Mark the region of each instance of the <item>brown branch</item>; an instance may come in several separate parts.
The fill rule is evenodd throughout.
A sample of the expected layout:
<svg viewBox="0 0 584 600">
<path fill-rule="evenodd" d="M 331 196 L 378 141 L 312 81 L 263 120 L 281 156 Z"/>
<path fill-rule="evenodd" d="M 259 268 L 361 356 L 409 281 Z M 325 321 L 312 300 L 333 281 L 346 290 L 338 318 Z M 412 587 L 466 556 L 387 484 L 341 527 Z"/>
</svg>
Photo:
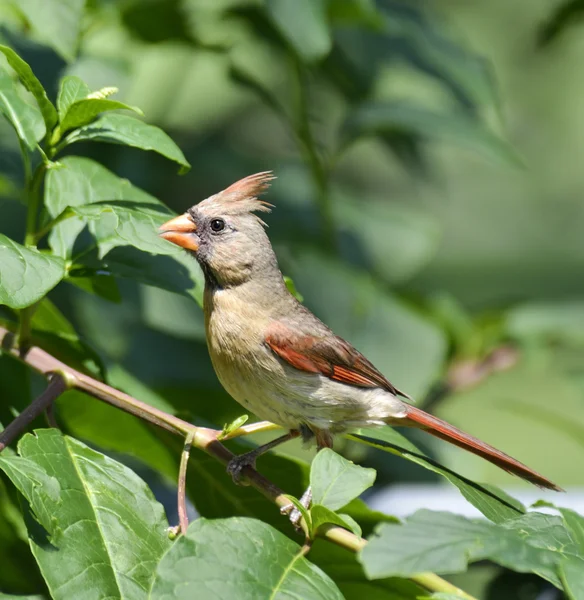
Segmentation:
<svg viewBox="0 0 584 600">
<path fill-rule="evenodd" d="M 0 325 L 0 348 L 46 376 L 52 376 L 50 381 L 61 381 L 65 389 L 72 388 L 77 389 L 118 408 L 192 441 L 192 446 L 205 452 L 226 466 L 235 455 L 217 440 L 222 431 L 203 427 L 198 427 L 140 401 L 102 382 L 96 380 L 66 365 L 39 347 L 33 346 L 21 352 L 15 344 L 15 335 Z M 250 466 L 243 468 L 242 473 L 254 488 L 281 508 L 289 505 L 289 501 L 282 490 Z M 342 528 L 330 524 L 319 529 L 318 535 L 339 546 L 353 552 L 358 552 L 367 544 L 365 540 Z M 433 573 L 423 573 L 410 577 L 412 581 L 433 592 L 446 592 L 456 594 L 468 600 L 477 600 Z M 21 420 L 16 424 L 20 416 L 5 429 L 3 436 L 10 429 L 11 440 L 22 431 L 30 421 Z M 50 403 L 45 399 L 42 407 L 36 414 L 42 412 Z M 36 403 L 47 393 L 48 387 L 44 394 L 26 409 L 23 414 Z"/>
<path fill-rule="evenodd" d="M 67 382 L 58 372 L 50 376 L 47 388 L 8 425 L 0 434 L 0 452 L 12 442 L 34 419 L 51 406 L 55 399 L 67 389 Z"/>
</svg>

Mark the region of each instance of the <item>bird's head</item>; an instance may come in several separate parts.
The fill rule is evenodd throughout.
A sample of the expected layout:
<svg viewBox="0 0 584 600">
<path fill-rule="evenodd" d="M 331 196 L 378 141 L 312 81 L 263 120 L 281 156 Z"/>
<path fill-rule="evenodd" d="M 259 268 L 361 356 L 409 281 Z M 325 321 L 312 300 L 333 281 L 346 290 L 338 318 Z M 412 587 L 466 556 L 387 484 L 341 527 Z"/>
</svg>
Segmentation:
<svg viewBox="0 0 584 600">
<path fill-rule="evenodd" d="M 160 227 L 160 236 L 194 254 L 205 274 L 208 283 L 215 283 L 223 287 L 232 287 L 253 279 L 261 279 L 279 272 L 274 254 L 264 229 L 264 223 L 253 213 L 270 211 L 270 205 L 256 198 L 269 187 L 269 182 L 275 177 L 269 172 L 263 172 L 243 178 L 226 189 L 206 199 L 189 209 L 183 214 L 170 220 Z"/>
</svg>

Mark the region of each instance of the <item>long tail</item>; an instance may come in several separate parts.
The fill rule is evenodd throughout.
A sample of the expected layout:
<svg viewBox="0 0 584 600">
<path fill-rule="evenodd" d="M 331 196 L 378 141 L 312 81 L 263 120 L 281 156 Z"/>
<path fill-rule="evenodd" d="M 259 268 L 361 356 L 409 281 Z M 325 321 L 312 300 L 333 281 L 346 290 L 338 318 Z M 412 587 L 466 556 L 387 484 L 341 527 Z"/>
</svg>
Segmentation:
<svg viewBox="0 0 584 600">
<path fill-rule="evenodd" d="M 437 437 L 478 455 L 508 472 L 526 480 L 540 487 L 557 491 L 565 491 L 552 482 L 518 461 L 480 440 L 463 432 L 450 424 L 418 408 L 408 405 L 406 418 L 390 420 L 390 424 L 398 426 L 406 426 L 420 428 Z"/>
</svg>

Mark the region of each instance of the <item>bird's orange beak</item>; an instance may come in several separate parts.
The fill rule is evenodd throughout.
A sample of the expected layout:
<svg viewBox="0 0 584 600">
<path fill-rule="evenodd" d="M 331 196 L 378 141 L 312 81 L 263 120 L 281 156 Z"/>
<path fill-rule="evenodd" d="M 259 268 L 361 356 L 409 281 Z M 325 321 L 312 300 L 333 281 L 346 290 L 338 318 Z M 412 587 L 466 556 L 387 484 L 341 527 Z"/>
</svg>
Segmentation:
<svg viewBox="0 0 584 600">
<path fill-rule="evenodd" d="M 195 233 L 197 229 L 196 225 L 187 212 L 164 223 L 159 229 L 159 235 L 165 239 L 179 246 L 188 250 L 194 251 L 198 250 L 200 241 L 198 237 Z"/>
</svg>

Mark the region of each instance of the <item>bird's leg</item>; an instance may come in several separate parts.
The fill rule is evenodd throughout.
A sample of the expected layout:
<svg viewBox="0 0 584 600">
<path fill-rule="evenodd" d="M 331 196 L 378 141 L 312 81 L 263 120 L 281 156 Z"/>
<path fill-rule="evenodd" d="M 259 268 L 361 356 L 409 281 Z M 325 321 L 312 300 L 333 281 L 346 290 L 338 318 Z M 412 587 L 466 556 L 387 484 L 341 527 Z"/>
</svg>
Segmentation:
<svg viewBox="0 0 584 600">
<path fill-rule="evenodd" d="M 314 434 L 316 438 L 317 448 L 317 453 L 324 448 L 333 448 L 333 438 L 329 431 L 325 430 L 316 430 Z M 281 509 L 281 513 L 288 515 L 291 522 L 296 529 L 300 529 L 300 520 L 302 516 L 301 512 L 294 505 L 290 504 Z M 308 486 L 298 502 L 307 510 L 310 508 L 312 501 L 312 491 L 311 486 Z M 304 433 L 301 428 L 302 436 L 306 437 Z"/>
<path fill-rule="evenodd" d="M 242 484 L 243 469 L 248 466 L 255 468 L 255 463 L 257 458 L 266 452 L 279 445 L 291 439 L 298 437 L 301 433 L 297 430 L 291 430 L 286 434 L 258 447 L 251 451 L 235 457 L 231 459 L 227 466 L 227 472 L 232 476 L 233 480 L 236 484 Z"/>
</svg>

